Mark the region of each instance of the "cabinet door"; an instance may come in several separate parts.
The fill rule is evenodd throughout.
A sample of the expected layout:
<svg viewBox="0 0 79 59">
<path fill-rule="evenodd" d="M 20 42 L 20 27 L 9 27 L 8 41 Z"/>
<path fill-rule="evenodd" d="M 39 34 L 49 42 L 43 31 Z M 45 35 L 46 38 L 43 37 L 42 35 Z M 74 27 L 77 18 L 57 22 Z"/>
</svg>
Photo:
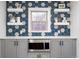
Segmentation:
<svg viewBox="0 0 79 59">
<path fill-rule="evenodd" d="M 60 47 L 61 44 L 60 39 L 52 39 L 50 45 L 51 53 L 51 57 L 54 58 L 60 58 L 61 56 L 61 45 Z"/>
<path fill-rule="evenodd" d="M 63 41 L 62 46 L 62 57 L 65 58 L 73 58 L 74 57 L 75 59 L 76 55 L 76 40 L 72 39 L 63 39 L 65 40 L 61 40 Z"/>
<path fill-rule="evenodd" d="M 5 39 L 1 39 L 0 42 L 0 55 L 1 53 L 0 57 L 2 58 L 5 58 Z"/>
<path fill-rule="evenodd" d="M 27 57 L 28 45 L 27 39 L 18 39 L 20 40 L 16 40 L 18 41 L 17 52 L 17 57 L 20 58 L 26 58 Z"/>
<path fill-rule="evenodd" d="M 1 39 L 0 41 L 0 59 L 1 57 Z"/>
<path fill-rule="evenodd" d="M 5 46 L 5 57 L 8 58 L 16 58 L 17 56 L 17 51 L 16 40 L 14 39 L 15 40 L 11 39 L 6 39 Z"/>
</svg>

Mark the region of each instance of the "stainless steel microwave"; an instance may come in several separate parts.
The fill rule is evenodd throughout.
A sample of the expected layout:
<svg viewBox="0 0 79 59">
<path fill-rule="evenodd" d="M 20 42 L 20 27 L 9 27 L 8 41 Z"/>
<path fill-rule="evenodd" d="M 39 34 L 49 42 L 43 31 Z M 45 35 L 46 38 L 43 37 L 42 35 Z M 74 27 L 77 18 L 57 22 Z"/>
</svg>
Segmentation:
<svg viewBox="0 0 79 59">
<path fill-rule="evenodd" d="M 50 51 L 50 45 L 49 47 L 50 43 L 50 40 L 46 39 L 29 39 L 28 42 L 28 51 Z"/>
</svg>

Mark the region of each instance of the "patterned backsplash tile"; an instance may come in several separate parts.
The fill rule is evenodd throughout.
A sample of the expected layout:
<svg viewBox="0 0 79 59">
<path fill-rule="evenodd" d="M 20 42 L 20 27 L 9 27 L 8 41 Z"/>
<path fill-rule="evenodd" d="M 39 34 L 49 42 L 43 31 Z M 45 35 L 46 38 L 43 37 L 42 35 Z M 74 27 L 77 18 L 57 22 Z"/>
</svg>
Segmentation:
<svg viewBox="0 0 79 59">
<path fill-rule="evenodd" d="M 65 2 L 61 1 L 9 1 L 5 2 L 7 3 L 7 8 L 6 8 L 8 11 L 8 8 L 17 8 L 15 7 L 19 4 L 22 5 L 17 7 L 21 7 L 23 10 L 23 12 L 12 12 L 6 11 L 7 13 L 6 19 L 7 17 L 6 22 L 6 36 L 70 36 L 70 25 L 56 25 L 54 24 L 56 20 L 56 19 L 61 17 L 61 19 L 64 18 L 69 22 L 70 22 L 70 12 L 54 12 L 54 9 L 58 8 L 59 10 L 60 6 L 59 8 L 59 3 L 61 7 L 62 5 L 60 4 L 64 4 L 64 7 L 69 9 L 70 11 L 70 2 L 68 1 L 63 1 Z M 47 8 L 50 7 L 51 9 L 50 13 L 51 11 L 51 20 L 50 18 L 51 23 L 51 27 L 49 28 L 51 28 L 51 32 L 43 32 L 45 33 L 39 32 L 35 32 L 29 33 L 28 30 L 28 8 L 32 8 L 30 7 L 34 8 L 32 7 L 37 8 L 41 8 L 39 7 L 43 8 Z M 23 25 L 8 25 L 7 23 L 10 21 L 11 17 L 14 17 L 12 16 L 16 17 L 20 17 L 21 19 L 21 21 Z"/>
</svg>

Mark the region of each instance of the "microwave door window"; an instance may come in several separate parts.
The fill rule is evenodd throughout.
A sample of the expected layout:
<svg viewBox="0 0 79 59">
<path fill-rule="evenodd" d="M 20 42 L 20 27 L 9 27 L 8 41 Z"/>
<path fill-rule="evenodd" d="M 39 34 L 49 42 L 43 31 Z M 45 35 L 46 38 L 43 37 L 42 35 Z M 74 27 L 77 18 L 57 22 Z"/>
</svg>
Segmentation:
<svg viewBox="0 0 79 59">
<path fill-rule="evenodd" d="M 29 49 L 39 50 L 40 49 L 44 49 L 44 47 L 43 43 L 29 43 Z"/>
</svg>

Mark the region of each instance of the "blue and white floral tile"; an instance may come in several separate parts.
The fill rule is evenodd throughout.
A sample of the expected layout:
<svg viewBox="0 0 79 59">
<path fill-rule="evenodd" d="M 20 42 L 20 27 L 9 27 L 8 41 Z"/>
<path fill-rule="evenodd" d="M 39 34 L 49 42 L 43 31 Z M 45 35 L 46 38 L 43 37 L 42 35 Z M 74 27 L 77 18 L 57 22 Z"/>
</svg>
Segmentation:
<svg viewBox="0 0 79 59">
<path fill-rule="evenodd" d="M 18 3 L 22 4 L 22 7 L 21 7 L 23 10 L 23 12 L 8 12 L 7 10 L 7 16 L 6 23 L 9 22 L 10 21 L 10 17 L 11 15 L 19 17 L 21 17 L 21 21 L 22 21 L 24 25 L 20 25 L 16 26 L 16 25 L 11 26 L 13 25 L 8 25 L 6 24 L 6 36 L 30 36 L 28 35 L 35 36 L 45 36 L 43 35 L 48 36 L 69 36 L 70 34 L 70 28 L 66 26 L 58 26 L 60 27 L 54 26 L 55 19 L 59 16 L 63 17 L 63 14 L 66 18 L 67 20 L 70 16 L 70 12 L 66 13 L 68 12 L 63 12 L 55 13 L 54 10 L 56 8 L 58 8 L 58 4 L 60 3 L 64 3 L 65 4 L 65 8 L 70 8 L 70 2 L 68 1 L 60 2 L 62 1 L 7 1 L 7 8 L 16 8 L 16 4 Z M 28 29 L 28 8 L 32 8 L 30 7 L 36 7 L 41 8 L 39 7 L 46 8 L 50 7 L 51 9 L 50 13 L 51 11 L 51 21 L 50 19 L 51 23 L 51 25 L 50 29 L 51 27 L 51 32 L 40 33 L 36 33 L 34 32 L 29 34 Z M 65 30 L 60 30 L 63 28 Z"/>
</svg>

